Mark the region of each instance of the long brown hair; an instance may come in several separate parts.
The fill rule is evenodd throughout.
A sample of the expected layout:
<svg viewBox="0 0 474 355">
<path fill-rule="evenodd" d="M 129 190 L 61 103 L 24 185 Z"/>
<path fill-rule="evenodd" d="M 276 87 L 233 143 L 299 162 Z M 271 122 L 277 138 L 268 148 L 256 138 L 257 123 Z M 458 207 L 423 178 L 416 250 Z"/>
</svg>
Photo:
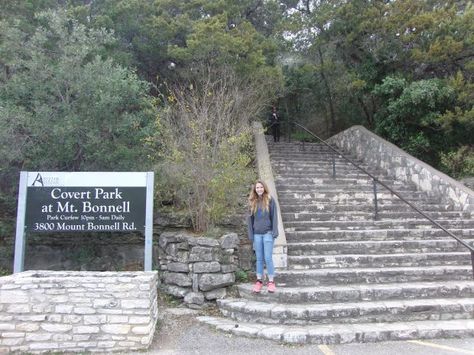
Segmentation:
<svg viewBox="0 0 474 355">
<path fill-rule="evenodd" d="M 249 207 L 251 214 L 255 214 L 259 205 L 262 206 L 265 211 L 269 211 L 269 207 L 271 198 L 267 184 L 263 181 L 262 180 L 258 180 L 253 184 L 248 197 Z M 261 199 L 259 199 L 259 197 L 255 190 L 258 183 L 260 183 L 264 188 L 264 192 Z"/>
</svg>

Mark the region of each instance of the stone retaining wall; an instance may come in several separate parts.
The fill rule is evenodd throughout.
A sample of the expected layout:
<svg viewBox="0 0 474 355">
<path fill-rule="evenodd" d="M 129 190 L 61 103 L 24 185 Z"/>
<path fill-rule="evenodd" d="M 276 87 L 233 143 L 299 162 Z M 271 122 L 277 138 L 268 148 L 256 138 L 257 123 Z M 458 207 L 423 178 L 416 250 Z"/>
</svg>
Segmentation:
<svg viewBox="0 0 474 355">
<path fill-rule="evenodd" d="M 0 354 L 16 351 L 32 353 L 51 352 L 99 352 L 141 350 L 147 349 L 151 343 L 157 319 L 157 272 L 88 272 L 46 271 L 28 271 L 0 278 Z"/>
<path fill-rule="evenodd" d="M 201 308 L 209 301 L 224 297 L 227 292 L 226 287 L 233 285 L 235 281 L 235 273 L 237 269 L 238 261 L 235 254 L 239 244 L 239 236 L 235 233 L 227 234 L 218 239 L 191 236 L 176 232 L 163 232 L 159 238 L 159 248 L 160 278 L 163 290 L 167 293 L 184 299 L 189 308 Z"/>
<path fill-rule="evenodd" d="M 410 182 L 415 184 L 420 190 L 425 191 L 432 197 L 440 198 L 444 202 L 451 204 L 460 210 L 474 212 L 474 191 L 448 176 L 425 163 L 415 158 L 399 148 L 371 132 L 362 126 L 354 126 L 326 140 L 330 143 L 334 144 L 340 148 L 355 155 L 370 166 L 376 168 L 381 169 L 387 172 L 389 176 L 397 180 Z"/>
<path fill-rule="evenodd" d="M 269 189 L 272 193 L 272 197 L 275 199 L 278 206 L 278 195 L 273 174 L 270 158 L 267 145 L 264 134 L 264 130 L 261 122 L 255 121 L 253 124 L 253 130 L 254 134 L 257 163 L 259 178 L 265 181 Z M 287 254 L 287 245 L 286 236 L 281 215 L 281 211 L 279 207 L 277 211 L 278 217 L 278 232 L 279 234 L 275 242 L 273 250 L 273 260 L 276 269 L 286 269 L 288 265 Z"/>
</svg>

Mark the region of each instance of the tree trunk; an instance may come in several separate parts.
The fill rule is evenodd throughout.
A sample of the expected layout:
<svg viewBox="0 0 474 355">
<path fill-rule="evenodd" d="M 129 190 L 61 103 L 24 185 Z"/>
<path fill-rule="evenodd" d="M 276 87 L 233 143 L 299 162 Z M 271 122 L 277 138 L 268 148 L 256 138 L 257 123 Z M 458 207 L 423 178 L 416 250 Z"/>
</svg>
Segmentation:
<svg viewBox="0 0 474 355">
<path fill-rule="evenodd" d="M 320 47 L 318 47 L 319 61 L 320 59 L 321 68 L 320 75 L 327 92 L 327 98 L 329 106 L 330 115 L 329 119 L 330 123 L 330 127 L 329 131 L 330 135 L 331 136 L 337 133 L 336 130 L 336 122 L 334 106 L 331 89 L 328 81 L 324 72 L 324 61 L 322 52 Z"/>
<path fill-rule="evenodd" d="M 369 109 L 365 103 L 362 97 L 358 96 L 357 95 L 357 100 L 360 105 L 362 108 L 366 117 L 366 120 L 368 124 L 369 128 L 373 128 L 374 122 L 373 118 L 373 114 Z"/>
</svg>

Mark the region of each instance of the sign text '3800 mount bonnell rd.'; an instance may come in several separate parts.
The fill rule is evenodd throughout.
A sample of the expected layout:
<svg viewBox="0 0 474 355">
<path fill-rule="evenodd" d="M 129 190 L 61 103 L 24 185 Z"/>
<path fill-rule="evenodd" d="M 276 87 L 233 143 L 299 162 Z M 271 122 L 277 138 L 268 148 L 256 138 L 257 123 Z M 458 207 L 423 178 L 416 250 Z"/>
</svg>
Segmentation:
<svg viewBox="0 0 474 355">
<path fill-rule="evenodd" d="M 145 223 L 146 181 L 141 182 L 141 176 L 133 176 L 133 173 L 117 173 L 111 178 L 108 173 L 89 173 L 83 175 L 93 179 L 81 179 L 81 174 L 55 173 L 39 173 L 35 176 L 29 176 L 26 203 L 26 230 L 32 232 L 80 231 L 144 231 Z"/>
</svg>

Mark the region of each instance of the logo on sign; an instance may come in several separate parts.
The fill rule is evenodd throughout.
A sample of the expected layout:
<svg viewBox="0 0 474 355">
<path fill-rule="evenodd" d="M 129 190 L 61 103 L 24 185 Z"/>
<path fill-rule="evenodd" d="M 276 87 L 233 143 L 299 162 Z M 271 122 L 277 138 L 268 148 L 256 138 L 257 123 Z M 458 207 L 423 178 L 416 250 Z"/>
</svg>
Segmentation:
<svg viewBox="0 0 474 355">
<path fill-rule="evenodd" d="M 37 186 L 36 183 L 41 186 L 44 187 L 43 179 L 40 173 L 38 173 L 35 179 L 32 184 L 32 186 Z"/>
</svg>

